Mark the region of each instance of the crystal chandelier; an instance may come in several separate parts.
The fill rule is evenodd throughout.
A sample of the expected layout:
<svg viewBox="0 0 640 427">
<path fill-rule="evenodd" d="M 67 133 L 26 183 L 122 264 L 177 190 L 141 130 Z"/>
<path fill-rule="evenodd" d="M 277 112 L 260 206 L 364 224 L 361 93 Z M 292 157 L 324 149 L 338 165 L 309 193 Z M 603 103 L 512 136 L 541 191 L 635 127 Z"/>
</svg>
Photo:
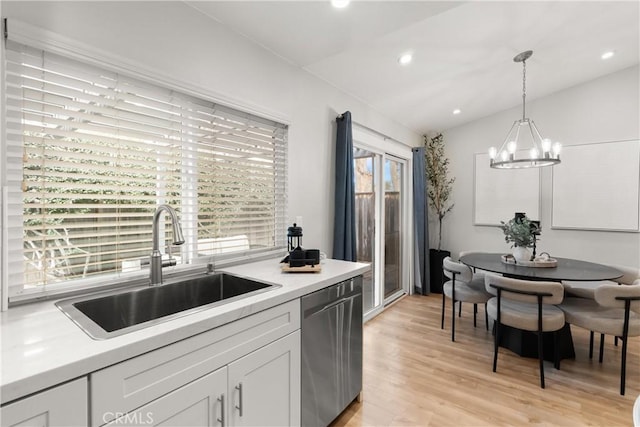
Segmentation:
<svg viewBox="0 0 640 427">
<path fill-rule="evenodd" d="M 523 66 L 522 107 L 522 119 L 516 120 L 513 124 L 502 145 L 498 151 L 494 146 L 489 149 L 490 163 L 491 168 L 506 169 L 512 169 L 551 166 L 560 163 L 560 156 L 561 144 L 542 137 L 533 120 L 526 117 L 525 111 L 526 89 L 526 60 L 531 57 L 533 51 L 529 50 L 519 54 L 513 58 L 514 62 L 522 62 Z"/>
</svg>

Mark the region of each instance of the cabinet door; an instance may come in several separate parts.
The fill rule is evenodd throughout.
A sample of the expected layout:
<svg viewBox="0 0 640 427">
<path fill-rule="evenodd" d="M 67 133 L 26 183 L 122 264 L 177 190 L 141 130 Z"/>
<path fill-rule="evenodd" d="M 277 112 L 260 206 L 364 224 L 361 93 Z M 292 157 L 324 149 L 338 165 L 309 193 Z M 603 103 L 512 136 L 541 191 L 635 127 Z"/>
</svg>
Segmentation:
<svg viewBox="0 0 640 427">
<path fill-rule="evenodd" d="M 226 401 L 227 381 L 227 368 L 223 367 L 135 410 L 126 414 L 116 414 L 117 418 L 106 426 L 158 426 L 193 427 L 216 426 L 224 427 L 228 425 L 226 418 L 228 405 Z M 114 414 L 104 414 L 106 420 Z"/>
<path fill-rule="evenodd" d="M 84 377 L 33 395 L 2 407 L 0 415 L 2 426 L 11 427 L 19 427 L 78 426 L 86 426 L 88 422 L 88 404 L 87 379 Z"/>
<path fill-rule="evenodd" d="M 235 361 L 229 365 L 230 425 L 239 426 L 295 426 L 300 425 L 300 332 L 296 331 Z"/>
</svg>

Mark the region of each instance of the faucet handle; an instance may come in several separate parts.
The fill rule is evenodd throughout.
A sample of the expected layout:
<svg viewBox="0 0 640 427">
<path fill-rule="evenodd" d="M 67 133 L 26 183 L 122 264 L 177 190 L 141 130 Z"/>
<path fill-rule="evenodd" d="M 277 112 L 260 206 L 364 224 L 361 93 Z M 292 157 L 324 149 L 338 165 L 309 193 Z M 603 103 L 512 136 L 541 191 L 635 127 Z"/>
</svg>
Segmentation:
<svg viewBox="0 0 640 427">
<path fill-rule="evenodd" d="M 214 264 L 212 263 L 207 263 L 207 267 L 206 274 L 210 274 L 214 273 Z"/>
<path fill-rule="evenodd" d="M 166 260 L 163 260 L 162 263 L 162 267 L 169 267 L 176 266 L 177 264 L 177 260 L 174 258 L 170 258 Z"/>
</svg>

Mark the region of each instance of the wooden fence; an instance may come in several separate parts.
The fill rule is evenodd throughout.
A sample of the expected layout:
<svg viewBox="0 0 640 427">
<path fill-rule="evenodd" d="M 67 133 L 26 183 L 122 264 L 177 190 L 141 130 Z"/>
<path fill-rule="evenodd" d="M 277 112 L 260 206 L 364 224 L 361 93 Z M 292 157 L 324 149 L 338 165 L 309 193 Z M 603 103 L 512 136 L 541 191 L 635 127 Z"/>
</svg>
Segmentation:
<svg viewBox="0 0 640 427">
<path fill-rule="evenodd" d="M 356 228 L 357 256 L 359 261 L 366 262 L 372 262 L 374 254 L 375 208 L 375 193 L 356 193 L 355 197 L 356 207 Z M 400 196 L 399 192 L 387 192 L 385 195 L 385 249 L 384 247 L 386 263 L 399 261 L 399 237 L 401 226 L 400 218 L 398 214 L 400 211 Z"/>
</svg>

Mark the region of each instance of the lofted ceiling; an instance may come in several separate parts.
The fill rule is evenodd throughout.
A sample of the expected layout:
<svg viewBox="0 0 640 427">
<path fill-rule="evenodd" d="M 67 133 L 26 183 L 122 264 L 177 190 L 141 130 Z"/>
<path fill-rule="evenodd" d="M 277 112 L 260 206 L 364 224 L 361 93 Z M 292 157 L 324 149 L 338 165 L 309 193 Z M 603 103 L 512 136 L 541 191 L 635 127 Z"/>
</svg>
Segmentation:
<svg viewBox="0 0 640 427">
<path fill-rule="evenodd" d="M 637 64 L 640 56 L 640 3 L 636 1 L 514 1 L 353 1 L 344 9 L 334 9 L 328 1 L 186 1 L 190 6 L 284 59 L 364 102 L 376 110 L 421 134 L 444 130 L 521 104 L 522 65 L 513 62 L 513 56 L 525 50 L 533 50 L 534 54 L 527 62 L 527 100 L 531 100 Z M 413 52 L 413 61 L 405 67 L 399 64 L 398 57 L 405 52 Z M 604 51 L 615 51 L 611 59 L 601 60 Z M 452 113 L 454 109 L 462 110 L 456 116 Z"/>
</svg>

